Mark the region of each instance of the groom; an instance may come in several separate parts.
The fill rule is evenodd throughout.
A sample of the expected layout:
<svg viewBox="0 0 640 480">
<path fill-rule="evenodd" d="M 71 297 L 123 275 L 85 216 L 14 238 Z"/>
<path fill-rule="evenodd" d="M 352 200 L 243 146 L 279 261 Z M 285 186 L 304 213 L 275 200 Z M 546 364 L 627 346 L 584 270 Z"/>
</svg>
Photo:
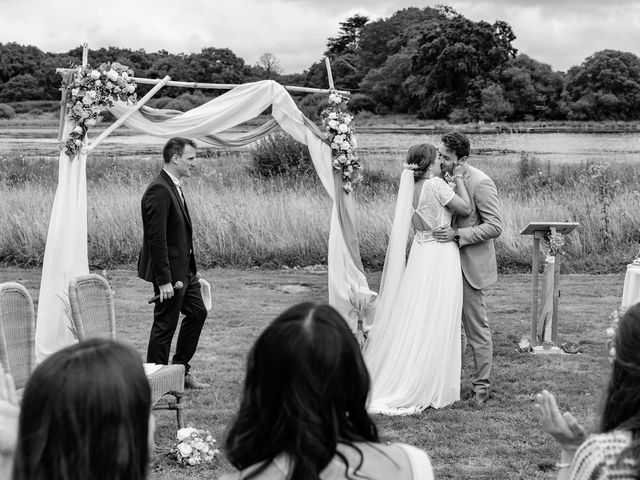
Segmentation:
<svg viewBox="0 0 640 480">
<path fill-rule="evenodd" d="M 468 165 L 463 178 L 469 194 L 472 212 L 468 217 L 454 216 L 451 227 L 441 227 L 434 231 L 434 236 L 440 243 L 453 240 L 458 244 L 463 275 L 463 303 L 462 314 L 463 332 L 462 351 L 463 357 L 468 342 L 471 348 L 474 360 L 475 371 L 472 380 L 477 405 L 483 405 L 489 398 L 490 378 L 493 350 L 491 332 L 486 313 L 483 289 L 497 281 L 497 268 L 494 243 L 493 239 L 501 235 L 502 227 L 499 198 L 494 182 L 481 170 Z M 459 163 L 466 163 L 470 152 L 470 142 L 466 136 L 458 132 L 450 132 L 443 135 L 438 149 L 443 171 L 451 174 L 455 165 Z"/>
</svg>

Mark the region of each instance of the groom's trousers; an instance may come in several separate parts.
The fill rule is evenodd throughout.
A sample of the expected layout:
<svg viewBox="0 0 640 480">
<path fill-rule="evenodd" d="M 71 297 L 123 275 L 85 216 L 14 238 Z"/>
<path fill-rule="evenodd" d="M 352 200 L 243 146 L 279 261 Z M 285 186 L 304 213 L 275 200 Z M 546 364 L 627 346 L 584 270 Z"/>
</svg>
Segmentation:
<svg viewBox="0 0 640 480">
<path fill-rule="evenodd" d="M 463 327 L 462 336 L 462 350 L 463 364 L 467 343 L 471 348 L 474 364 L 474 370 L 472 381 L 475 392 L 488 392 L 490 383 L 489 379 L 491 370 L 493 352 L 492 337 L 486 313 L 484 290 L 476 289 L 470 285 L 463 274 L 463 297 L 462 320 Z"/>
</svg>

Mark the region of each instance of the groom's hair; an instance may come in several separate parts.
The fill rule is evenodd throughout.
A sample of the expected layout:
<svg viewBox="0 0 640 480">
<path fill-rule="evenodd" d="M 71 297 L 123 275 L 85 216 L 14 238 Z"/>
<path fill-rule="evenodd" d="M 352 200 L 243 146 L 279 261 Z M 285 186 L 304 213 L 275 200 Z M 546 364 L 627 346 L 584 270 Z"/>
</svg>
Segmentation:
<svg viewBox="0 0 640 480">
<path fill-rule="evenodd" d="M 468 138 L 463 134 L 459 132 L 455 131 L 446 133 L 440 138 L 445 147 L 454 152 L 459 159 L 464 157 L 468 157 L 470 153 L 470 142 Z"/>
<path fill-rule="evenodd" d="M 165 163 L 169 163 L 174 154 L 182 156 L 185 146 L 188 145 L 196 149 L 197 147 L 196 143 L 190 139 L 179 137 L 174 137 L 169 140 L 165 145 L 163 149 L 163 158 Z"/>
<path fill-rule="evenodd" d="M 263 332 L 256 341 L 249 354 L 243 395 L 238 413 L 230 428 L 226 441 L 227 457 L 233 466 L 241 470 L 253 464 L 262 464 L 246 478 L 257 477 L 281 452 L 286 452 L 292 461 L 292 472 L 289 478 L 319 478 L 320 472 L 336 454 L 338 442 L 349 444 L 359 452 L 354 442 L 378 442 L 377 428 L 365 409 L 370 385 L 370 378 L 357 342 L 342 316 L 332 306 L 306 302 L 291 307 L 277 317 Z"/>
</svg>

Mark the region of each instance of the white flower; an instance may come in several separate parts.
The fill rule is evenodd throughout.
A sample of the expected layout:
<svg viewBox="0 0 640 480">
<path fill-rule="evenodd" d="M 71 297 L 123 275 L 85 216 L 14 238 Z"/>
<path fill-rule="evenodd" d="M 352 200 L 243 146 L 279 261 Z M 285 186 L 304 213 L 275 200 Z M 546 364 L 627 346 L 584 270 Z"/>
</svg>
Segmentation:
<svg viewBox="0 0 640 480">
<path fill-rule="evenodd" d="M 344 164 L 347 160 L 347 156 L 344 154 L 342 154 L 338 156 L 337 159 L 339 163 Z"/>
<path fill-rule="evenodd" d="M 352 118 L 351 115 L 345 115 L 344 119 L 343 120 L 344 124 L 348 125 L 352 122 Z"/>
<path fill-rule="evenodd" d="M 100 78 L 100 73 L 99 71 L 94 69 L 94 70 L 91 71 L 90 75 L 92 79 L 96 80 Z"/>
<path fill-rule="evenodd" d="M 345 123 L 343 123 L 338 126 L 338 131 L 342 133 L 344 133 L 348 132 L 349 128 Z"/>
<path fill-rule="evenodd" d="M 337 119 L 337 114 L 334 112 L 330 112 L 328 116 L 329 119 Z"/>
<path fill-rule="evenodd" d="M 118 74 L 112 67 L 112 69 L 108 71 L 106 75 L 110 80 L 115 81 L 118 79 Z"/>
<path fill-rule="evenodd" d="M 74 143 L 75 143 L 75 145 L 79 147 L 82 146 L 82 141 L 78 139 L 76 139 Z"/>
<path fill-rule="evenodd" d="M 349 142 L 345 141 L 343 141 L 340 145 L 340 147 L 341 149 L 346 151 L 350 149 L 351 148 L 351 144 Z"/>
<path fill-rule="evenodd" d="M 86 125 L 84 126 L 90 127 L 95 126 L 97 123 L 98 122 L 94 119 L 90 118 L 86 120 L 85 120 L 84 124 Z"/>
<path fill-rule="evenodd" d="M 355 136 L 351 136 L 350 142 L 352 147 L 355 148 L 357 147 L 357 144 Z"/>
<path fill-rule="evenodd" d="M 126 80 L 127 78 L 128 80 L 128 73 L 126 72 L 122 72 L 121 77 Z"/>
<path fill-rule="evenodd" d="M 81 126 L 79 125 L 77 125 L 73 130 L 74 133 L 82 134 L 83 132 L 83 130 Z"/>
<path fill-rule="evenodd" d="M 193 466 L 199 463 L 197 459 L 193 458 L 189 458 L 187 461 L 189 465 Z"/>
<path fill-rule="evenodd" d="M 338 121 L 336 120 L 331 120 L 328 122 L 328 126 L 332 129 L 337 129 L 339 125 Z"/>
<path fill-rule="evenodd" d="M 336 143 L 340 144 L 345 141 L 345 139 L 343 135 L 335 135 L 334 139 L 332 140 Z"/>
<path fill-rule="evenodd" d="M 343 101 L 338 93 L 331 93 L 329 97 L 329 102 L 337 105 L 341 103 Z"/>
<path fill-rule="evenodd" d="M 205 453 L 209 451 L 209 445 L 205 442 L 201 440 L 199 440 L 194 443 L 193 447 L 198 450 Z"/>
<path fill-rule="evenodd" d="M 134 92 L 136 88 L 135 85 L 131 84 L 129 84 L 126 88 L 126 89 L 128 93 L 132 93 Z"/>
<path fill-rule="evenodd" d="M 177 445 L 178 450 L 183 457 L 187 457 L 191 454 L 193 450 L 191 446 L 188 443 L 182 442 Z"/>
<path fill-rule="evenodd" d="M 78 88 L 73 88 L 71 92 L 72 92 L 72 96 L 73 96 L 77 97 L 79 94 L 80 89 Z"/>
<path fill-rule="evenodd" d="M 95 86 L 99 86 L 103 84 L 102 83 L 101 80 L 96 80 L 95 82 Z"/>
<path fill-rule="evenodd" d="M 177 439 L 178 441 L 182 441 L 190 437 L 192 433 L 197 432 L 197 429 L 192 427 L 184 427 L 186 428 L 179 429 L 177 433 Z"/>
<path fill-rule="evenodd" d="M 614 328 L 612 327 L 608 327 L 606 331 L 606 335 L 611 338 L 614 337 L 616 332 Z"/>
<path fill-rule="evenodd" d="M 331 146 L 332 150 L 338 150 L 340 149 L 340 145 L 338 143 L 332 142 L 330 146 Z"/>
</svg>

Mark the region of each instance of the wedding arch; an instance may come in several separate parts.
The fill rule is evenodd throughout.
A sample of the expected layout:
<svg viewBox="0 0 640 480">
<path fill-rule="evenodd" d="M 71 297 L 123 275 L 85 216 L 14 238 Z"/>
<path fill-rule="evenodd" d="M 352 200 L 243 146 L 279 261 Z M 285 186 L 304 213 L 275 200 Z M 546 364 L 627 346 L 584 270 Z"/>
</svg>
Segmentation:
<svg viewBox="0 0 640 480">
<path fill-rule="evenodd" d="M 296 140 L 307 145 L 316 171 L 327 193 L 333 199 L 328 246 L 328 286 L 329 302 L 345 316 L 351 329 L 355 332 L 363 311 L 377 295 L 369 289 L 362 265 L 355 226 L 353 199 L 345 187 L 343 173 L 323 132 L 299 110 L 287 90 L 335 92 L 328 62 L 329 90 L 284 86 L 270 80 L 238 85 L 201 84 L 171 81 L 168 76 L 161 80 L 130 77 L 126 81 L 144 84 L 155 84 L 148 94 L 132 105 L 118 99 L 109 109 L 117 120 L 91 142 L 73 119 L 74 112 L 66 109 L 66 85 L 63 80 L 59 139 L 67 139 L 67 147 L 60 151 L 58 181 L 48 229 L 43 264 L 36 329 L 36 350 L 38 361 L 76 340 L 71 327 L 67 294 L 69 280 L 74 276 L 88 273 L 86 164 L 88 156 L 106 137 L 123 124 L 139 133 L 168 138 L 179 136 L 194 138 L 211 145 L 233 147 L 249 144 L 280 128 Z M 193 88 L 225 88 L 229 91 L 200 106 L 186 112 L 152 109 L 144 104 L 165 85 Z M 271 106 L 271 119 L 248 133 L 229 132 L 232 128 L 258 116 Z M 74 69 L 58 69 L 68 83 Z M 87 67 L 87 49 L 85 45 L 82 66 Z M 88 127 L 96 122 L 85 122 Z"/>
</svg>

